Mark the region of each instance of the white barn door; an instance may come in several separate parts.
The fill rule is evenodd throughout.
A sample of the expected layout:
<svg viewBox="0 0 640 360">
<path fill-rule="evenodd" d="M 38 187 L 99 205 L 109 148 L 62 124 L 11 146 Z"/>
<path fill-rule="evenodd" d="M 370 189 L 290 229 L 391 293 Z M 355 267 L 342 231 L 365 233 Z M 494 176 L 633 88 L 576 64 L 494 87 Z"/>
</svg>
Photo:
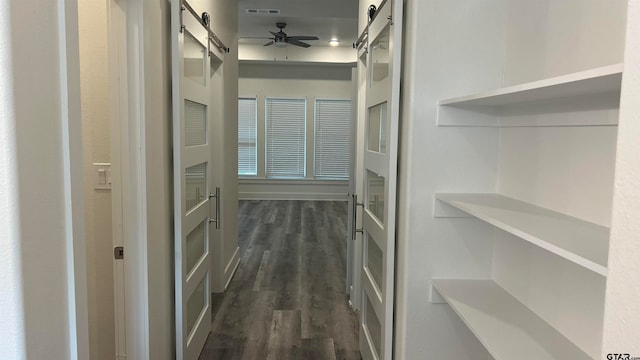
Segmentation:
<svg viewBox="0 0 640 360">
<path fill-rule="evenodd" d="M 216 229 L 212 215 L 217 219 L 219 194 L 213 184 L 213 174 L 218 170 L 213 167 L 212 156 L 210 107 L 212 102 L 211 63 L 221 63 L 222 57 L 216 49 L 209 49 L 209 32 L 200 19 L 190 12 L 182 1 L 172 1 L 172 76 L 174 192 L 175 284 L 176 354 L 177 360 L 193 360 L 198 358 L 211 329 L 211 291 L 210 286 L 211 272 L 210 233 Z"/>
<path fill-rule="evenodd" d="M 364 156 L 364 172 L 362 176 L 364 183 L 364 209 L 363 222 L 364 236 L 362 264 L 362 286 L 360 350 L 364 360 L 391 360 L 393 356 L 394 296 L 397 171 L 398 155 L 399 111 L 403 2 L 399 0 L 383 1 L 375 17 L 369 25 L 368 36 L 365 143 Z"/>
</svg>

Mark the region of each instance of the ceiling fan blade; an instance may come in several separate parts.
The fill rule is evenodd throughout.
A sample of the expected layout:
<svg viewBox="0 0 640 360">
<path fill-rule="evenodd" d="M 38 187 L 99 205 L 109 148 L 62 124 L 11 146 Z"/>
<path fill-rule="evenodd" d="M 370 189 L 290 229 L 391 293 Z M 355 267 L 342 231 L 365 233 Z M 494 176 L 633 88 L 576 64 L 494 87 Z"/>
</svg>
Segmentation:
<svg viewBox="0 0 640 360">
<path fill-rule="evenodd" d="M 280 35 L 278 33 L 271 31 L 268 32 L 271 33 L 274 37 L 278 37 Z"/>
<path fill-rule="evenodd" d="M 263 45 L 266 46 L 264 47 L 269 46 L 275 44 L 275 42 L 273 41 L 271 41 Z"/>
<path fill-rule="evenodd" d="M 264 36 L 262 37 L 245 36 L 244 36 L 241 36 L 240 39 L 272 39 L 269 37 Z"/>
<path fill-rule="evenodd" d="M 311 45 L 295 39 L 287 38 L 287 43 L 293 45 L 305 48 L 309 48 Z"/>
<path fill-rule="evenodd" d="M 318 40 L 320 39 L 316 36 L 288 36 L 288 39 L 295 40 Z"/>
</svg>

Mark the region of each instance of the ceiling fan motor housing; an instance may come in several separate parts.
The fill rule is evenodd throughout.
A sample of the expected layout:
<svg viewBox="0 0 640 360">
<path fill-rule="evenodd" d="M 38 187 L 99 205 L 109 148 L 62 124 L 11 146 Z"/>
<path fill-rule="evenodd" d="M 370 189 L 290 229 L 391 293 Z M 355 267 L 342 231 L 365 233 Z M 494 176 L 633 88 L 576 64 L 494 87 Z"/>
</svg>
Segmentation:
<svg viewBox="0 0 640 360">
<path fill-rule="evenodd" d="M 282 48 L 287 46 L 288 44 L 285 38 L 283 37 L 277 37 L 272 41 L 274 41 L 274 45 L 279 48 Z"/>
<path fill-rule="evenodd" d="M 317 36 L 289 36 L 282 30 L 288 25 L 284 22 L 276 22 L 276 27 L 280 30 L 277 32 L 269 31 L 274 36 L 269 43 L 268 43 L 263 46 L 267 46 L 274 45 L 280 48 L 286 47 L 288 45 L 292 45 L 301 47 L 306 48 L 312 46 L 302 41 L 305 40 L 319 40 Z"/>
</svg>

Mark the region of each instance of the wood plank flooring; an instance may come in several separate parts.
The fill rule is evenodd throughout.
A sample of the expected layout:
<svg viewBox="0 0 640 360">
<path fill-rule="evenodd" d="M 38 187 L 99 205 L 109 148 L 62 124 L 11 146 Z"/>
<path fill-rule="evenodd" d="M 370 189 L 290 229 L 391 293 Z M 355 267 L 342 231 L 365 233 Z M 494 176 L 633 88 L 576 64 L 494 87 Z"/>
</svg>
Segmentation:
<svg viewBox="0 0 640 360">
<path fill-rule="evenodd" d="M 200 356 L 200 360 L 219 360 L 228 359 L 255 360 L 272 359 L 276 360 L 301 359 L 361 360 L 358 348 L 358 317 L 349 307 L 345 291 L 347 230 L 347 202 L 287 201 L 241 201 L 239 209 L 239 245 L 243 255 L 238 269 L 226 293 L 213 295 L 213 329 Z"/>
</svg>

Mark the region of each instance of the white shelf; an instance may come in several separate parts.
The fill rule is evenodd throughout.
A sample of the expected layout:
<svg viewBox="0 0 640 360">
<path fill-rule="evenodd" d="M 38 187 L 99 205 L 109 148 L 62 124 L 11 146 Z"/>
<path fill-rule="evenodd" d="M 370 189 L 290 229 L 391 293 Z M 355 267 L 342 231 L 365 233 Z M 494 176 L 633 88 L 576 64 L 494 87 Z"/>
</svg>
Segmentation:
<svg viewBox="0 0 640 360">
<path fill-rule="evenodd" d="M 501 229 L 601 275 L 606 276 L 607 270 L 609 239 L 609 228 L 534 205 L 498 194 L 435 194 L 437 199 Z"/>
<path fill-rule="evenodd" d="M 622 63 L 608 66 L 537 81 L 493 90 L 466 96 L 453 98 L 440 101 L 440 105 L 457 106 L 466 105 L 499 106 L 567 97 L 620 92 L 623 67 Z"/>
<path fill-rule="evenodd" d="M 435 289 L 445 300 L 496 360 L 543 360 L 554 359 L 563 360 L 570 359 L 574 360 L 591 359 L 588 355 L 524 305 L 491 280 L 432 280 L 432 284 Z"/>
</svg>

